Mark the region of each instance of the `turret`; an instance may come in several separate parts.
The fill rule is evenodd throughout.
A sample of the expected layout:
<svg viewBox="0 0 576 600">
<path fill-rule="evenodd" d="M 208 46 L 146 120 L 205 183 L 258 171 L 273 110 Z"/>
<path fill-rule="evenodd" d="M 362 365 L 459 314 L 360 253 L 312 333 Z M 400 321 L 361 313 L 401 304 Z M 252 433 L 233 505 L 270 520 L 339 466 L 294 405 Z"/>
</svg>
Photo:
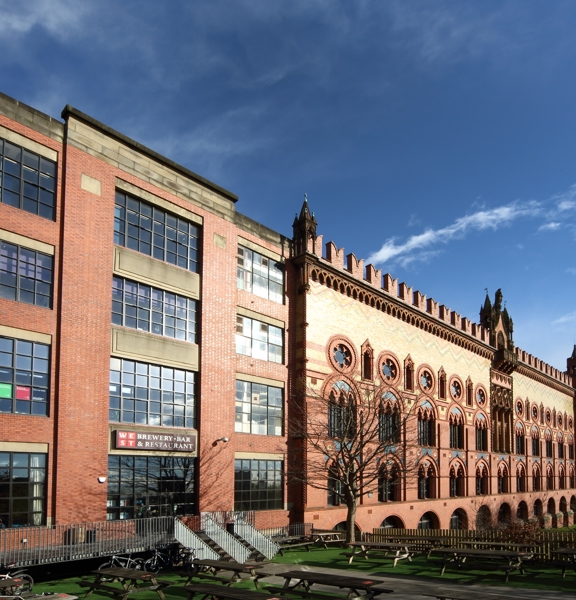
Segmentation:
<svg viewBox="0 0 576 600">
<path fill-rule="evenodd" d="M 305 194 L 303 204 L 299 216 L 296 216 L 293 225 L 294 256 L 297 256 L 306 252 L 314 252 L 314 246 L 317 236 L 316 232 L 317 226 L 317 222 L 313 214 L 310 212 L 307 199 L 307 195 Z"/>
<path fill-rule="evenodd" d="M 571 378 L 572 382 L 572 387 L 576 387 L 576 345 L 575 343 L 572 354 L 567 360 L 567 375 Z"/>
</svg>

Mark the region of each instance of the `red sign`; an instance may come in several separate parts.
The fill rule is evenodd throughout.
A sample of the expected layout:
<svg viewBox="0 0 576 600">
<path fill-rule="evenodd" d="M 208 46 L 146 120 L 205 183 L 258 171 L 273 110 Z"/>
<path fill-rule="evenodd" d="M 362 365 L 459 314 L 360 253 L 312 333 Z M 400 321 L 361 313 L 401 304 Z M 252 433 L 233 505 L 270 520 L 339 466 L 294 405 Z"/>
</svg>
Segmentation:
<svg viewBox="0 0 576 600">
<path fill-rule="evenodd" d="M 117 449 L 152 450 L 163 450 L 173 452 L 187 452 L 195 455 L 196 451 L 197 432 L 191 432 L 176 433 L 138 432 L 115 430 L 116 437 L 115 444 Z"/>
<path fill-rule="evenodd" d="M 21 400 L 25 400 L 30 401 L 31 397 L 31 388 L 29 387 L 20 386 L 16 386 L 16 399 Z"/>
</svg>

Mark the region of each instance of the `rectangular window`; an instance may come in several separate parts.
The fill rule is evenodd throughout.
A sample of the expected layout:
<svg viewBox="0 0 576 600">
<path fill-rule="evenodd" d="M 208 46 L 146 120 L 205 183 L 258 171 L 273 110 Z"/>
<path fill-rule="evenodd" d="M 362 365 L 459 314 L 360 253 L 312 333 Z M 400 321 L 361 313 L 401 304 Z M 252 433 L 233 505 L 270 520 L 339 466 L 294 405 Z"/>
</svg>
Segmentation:
<svg viewBox="0 0 576 600">
<path fill-rule="evenodd" d="M 476 428 L 476 451 L 487 451 L 487 429 L 481 428 Z"/>
<path fill-rule="evenodd" d="M 56 163 L 5 140 L 0 139 L 0 202 L 52 220 L 54 219 L 55 209 Z"/>
<path fill-rule="evenodd" d="M 283 509 L 283 460 L 235 459 L 235 497 L 234 510 L 239 511 Z"/>
<path fill-rule="evenodd" d="M 535 456 L 540 456 L 540 447 L 539 438 L 532 438 L 532 455 Z"/>
<path fill-rule="evenodd" d="M 283 303 L 283 266 L 279 263 L 256 252 L 239 245 L 238 250 L 237 285 L 238 289 L 242 289 L 253 293 L 258 296 L 272 300 L 279 303 Z"/>
<path fill-rule="evenodd" d="M 516 454 L 525 454 L 525 439 L 523 435 L 516 435 Z"/>
<path fill-rule="evenodd" d="M 0 337 L 0 413 L 10 413 L 46 416 L 48 412 L 49 384 L 49 355 L 50 347 L 44 344 L 10 338 Z"/>
<path fill-rule="evenodd" d="M 45 524 L 46 472 L 46 454 L 0 452 L 0 517 L 6 527 L 40 526 Z"/>
<path fill-rule="evenodd" d="M 283 390 L 280 388 L 254 383 L 236 380 L 235 432 L 239 432 L 266 435 L 283 435 Z"/>
<path fill-rule="evenodd" d="M 553 457 L 553 444 L 552 440 L 546 440 L 545 444 L 546 446 L 546 457 L 551 458 Z"/>
<path fill-rule="evenodd" d="M 236 334 L 236 353 L 263 360 L 279 363 L 283 363 L 283 332 L 281 328 L 243 316 L 237 315 Z"/>
<path fill-rule="evenodd" d="M 451 423 L 449 427 L 450 433 L 450 448 L 457 449 L 463 448 L 463 426 L 456 423 Z"/>
<path fill-rule="evenodd" d="M 4 242 L 0 242 L 0 298 L 19 301 L 44 307 L 50 308 L 51 302 L 53 275 L 53 257 L 33 250 Z"/>
<path fill-rule="evenodd" d="M 397 411 L 392 412 L 382 412 L 379 416 L 379 441 L 386 443 L 400 443 L 400 419 Z"/>
<path fill-rule="evenodd" d="M 571 442 L 568 446 L 569 455 L 569 459 L 574 459 L 574 446 Z"/>
<path fill-rule="evenodd" d="M 145 425 L 195 428 L 195 373 L 168 367 L 132 361 L 124 359 L 112 358 L 110 372 L 109 422 L 131 423 Z"/>
<path fill-rule="evenodd" d="M 564 444 L 562 443 L 558 443 L 558 458 L 560 459 L 564 459 Z"/>
<path fill-rule="evenodd" d="M 195 514 L 196 508 L 195 479 L 195 470 L 196 458 L 187 457 L 147 456 L 124 456 L 110 455 L 108 461 L 108 481 L 107 520 L 130 519 L 146 517 L 171 516 L 189 514 Z"/>
<path fill-rule="evenodd" d="M 137 251 L 157 259 L 194 272 L 199 272 L 199 240 L 200 230 L 199 226 L 156 207 L 117 191 L 115 199 L 114 243 Z"/>
<path fill-rule="evenodd" d="M 124 326 L 164 336 L 194 343 L 196 339 L 196 316 L 197 304 L 195 300 L 146 285 L 114 276 L 112 295 L 112 324 Z"/>
</svg>

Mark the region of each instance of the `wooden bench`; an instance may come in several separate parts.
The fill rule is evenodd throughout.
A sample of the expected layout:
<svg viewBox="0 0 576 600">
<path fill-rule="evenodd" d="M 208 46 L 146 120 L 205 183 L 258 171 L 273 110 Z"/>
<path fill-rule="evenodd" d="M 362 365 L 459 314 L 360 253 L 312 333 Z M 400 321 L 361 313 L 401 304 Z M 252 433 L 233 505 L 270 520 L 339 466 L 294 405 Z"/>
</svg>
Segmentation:
<svg viewBox="0 0 576 600">
<path fill-rule="evenodd" d="M 279 546 L 279 555 L 283 556 L 284 551 L 300 547 L 305 547 L 308 552 L 310 552 L 310 547 L 315 545 L 317 543 L 311 540 L 311 541 L 284 544 Z"/>
<path fill-rule="evenodd" d="M 546 561 L 545 565 L 558 567 L 562 569 L 562 578 L 565 578 L 567 570 L 572 570 L 576 572 L 576 563 L 569 561 Z"/>
<path fill-rule="evenodd" d="M 78 585 L 89 588 L 86 598 L 95 590 L 110 593 L 118 598 L 124 598 L 131 594 L 135 593 L 138 589 L 125 589 L 121 587 L 114 587 L 113 585 L 109 585 L 105 583 L 98 583 L 86 581 L 79 581 Z"/>
<path fill-rule="evenodd" d="M 188 600 L 193 600 L 196 595 L 201 595 L 204 599 L 209 598 L 223 600 L 290 600 L 290 598 L 280 595 L 265 593 L 258 591 L 241 588 L 235 588 L 211 584 L 200 583 L 182 587 L 188 592 Z"/>
</svg>

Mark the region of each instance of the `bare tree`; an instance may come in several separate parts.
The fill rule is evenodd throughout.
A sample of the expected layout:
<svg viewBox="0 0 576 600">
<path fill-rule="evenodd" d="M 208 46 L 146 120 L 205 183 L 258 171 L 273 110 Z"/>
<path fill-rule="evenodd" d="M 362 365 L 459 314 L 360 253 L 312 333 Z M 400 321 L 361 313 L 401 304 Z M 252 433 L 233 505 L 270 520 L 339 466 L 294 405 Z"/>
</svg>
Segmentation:
<svg viewBox="0 0 576 600">
<path fill-rule="evenodd" d="M 416 427 L 409 421 L 414 404 L 405 404 L 398 393 L 388 386 L 378 386 L 361 383 L 342 375 L 325 381 L 321 390 L 306 385 L 301 380 L 291 406 L 294 410 L 289 433 L 294 442 L 288 467 L 288 476 L 291 481 L 326 491 L 329 503 L 345 505 L 347 509 L 346 528 L 346 542 L 355 540 L 355 519 L 358 505 L 365 495 L 377 493 L 381 501 L 401 500 L 405 490 L 407 473 L 414 469 L 418 453 L 406 451 L 416 445 Z"/>
</svg>

